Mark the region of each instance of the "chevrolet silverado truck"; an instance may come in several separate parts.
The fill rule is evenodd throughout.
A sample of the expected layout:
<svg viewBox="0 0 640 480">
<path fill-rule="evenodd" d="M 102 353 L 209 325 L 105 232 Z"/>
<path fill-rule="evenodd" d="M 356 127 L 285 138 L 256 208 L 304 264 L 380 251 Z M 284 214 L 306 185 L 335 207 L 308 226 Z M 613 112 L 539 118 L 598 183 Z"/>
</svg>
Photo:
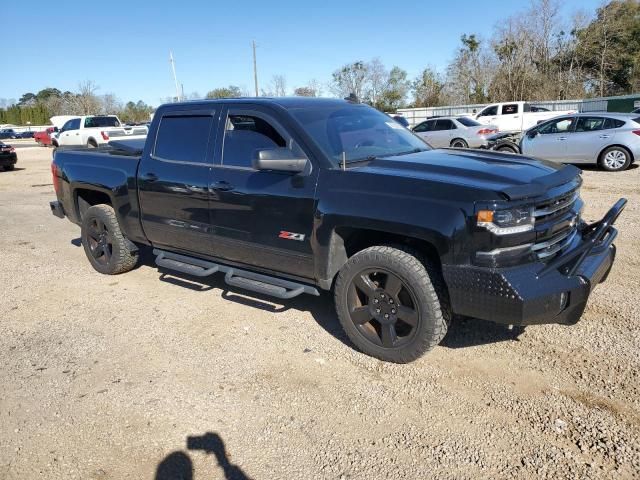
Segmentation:
<svg viewBox="0 0 640 480">
<path fill-rule="evenodd" d="M 598 223 L 587 224 L 582 220 L 581 177 L 578 168 L 498 152 L 461 149 L 435 149 L 384 114 L 366 105 L 333 99 L 285 98 L 250 98 L 176 103 L 158 107 L 146 140 L 112 142 L 106 149 L 56 150 L 51 168 L 57 200 L 50 203 L 52 214 L 81 225 L 81 241 L 90 264 L 101 274 L 119 274 L 135 268 L 141 248 L 152 248 L 159 268 L 194 277 L 222 274 L 231 286 L 282 299 L 332 290 L 337 316 L 349 338 L 361 351 L 385 361 L 404 363 L 417 358 L 441 342 L 455 313 L 509 325 L 574 324 L 580 319 L 592 289 L 607 278 L 615 258 L 615 221 L 627 203 L 621 198 Z"/>
<path fill-rule="evenodd" d="M 53 147 L 66 146 L 84 146 L 92 148 L 107 144 L 110 140 L 124 137 L 127 138 L 134 138 L 146 136 L 148 130 L 146 126 L 133 127 L 127 126 L 123 126 L 117 116 L 113 115 L 94 116 L 84 116 L 74 117 L 66 121 L 52 140 Z"/>
</svg>

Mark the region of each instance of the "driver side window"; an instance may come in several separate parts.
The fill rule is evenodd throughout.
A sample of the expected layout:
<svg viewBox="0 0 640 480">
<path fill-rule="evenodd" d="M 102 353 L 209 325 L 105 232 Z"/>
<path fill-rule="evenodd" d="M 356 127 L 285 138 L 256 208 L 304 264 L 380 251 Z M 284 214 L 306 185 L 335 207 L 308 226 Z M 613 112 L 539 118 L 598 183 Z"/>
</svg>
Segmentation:
<svg viewBox="0 0 640 480">
<path fill-rule="evenodd" d="M 478 117 L 487 116 L 496 116 L 498 111 L 498 107 L 497 105 L 493 105 L 486 108 L 479 114 L 478 113 Z"/>
<path fill-rule="evenodd" d="M 538 128 L 538 132 L 541 134 L 547 134 L 568 133 L 572 128 L 574 118 L 562 118 L 550 122 L 545 124 Z"/>
<path fill-rule="evenodd" d="M 274 124 L 261 115 L 255 114 L 247 114 L 230 110 L 226 120 L 222 156 L 222 165 L 243 168 L 252 168 L 253 159 L 257 150 L 287 147 L 287 141 Z M 292 139 L 290 148 L 297 152 L 301 152 Z"/>
</svg>

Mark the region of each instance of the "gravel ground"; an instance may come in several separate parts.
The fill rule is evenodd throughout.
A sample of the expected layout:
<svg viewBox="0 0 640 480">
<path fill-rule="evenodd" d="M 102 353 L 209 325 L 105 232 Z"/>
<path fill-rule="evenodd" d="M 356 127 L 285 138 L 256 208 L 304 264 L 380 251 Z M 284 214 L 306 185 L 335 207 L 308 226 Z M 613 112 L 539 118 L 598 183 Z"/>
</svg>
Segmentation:
<svg viewBox="0 0 640 480">
<path fill-rule="evenodd" d="M 140 268 L 121 276 L 103 276 L 92 270 L 79 244 L 79 227 L 50 215 L 47 202 L 54 198 L 49 169 L 51 151 L 43 148 L 21 149 L 17 171 L 0 173 L 0 386 L 0 479 L 224 479 L 514 478 L 640 478 L 640 310 L 637 300 L 640 258 L 640 167 L 616 175 L 587 169 L 583 190 L 587 220 L 598 220 L 620 195 L 630 202 L 619 221 L 618 259 L 608 281 L 596 289 L 581 322 L 574 327 L 534 326 L 517 335 L 500 326 L 472 319 L 456 323 L 440 347 L 411 365 L 385 364 L 354 351 L 340 331 L 329 297 L 307 297 L 279 303 L 228 289 L 218 276 L 204 284 L 159 273 L 149 258 Z"/>
</svg>

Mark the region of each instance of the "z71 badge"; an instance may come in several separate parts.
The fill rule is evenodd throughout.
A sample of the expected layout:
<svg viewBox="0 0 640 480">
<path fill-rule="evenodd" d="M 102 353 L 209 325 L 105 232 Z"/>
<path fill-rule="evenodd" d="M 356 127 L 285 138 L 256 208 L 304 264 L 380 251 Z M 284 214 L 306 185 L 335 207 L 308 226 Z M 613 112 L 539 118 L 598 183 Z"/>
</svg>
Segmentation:
<svg viewBox="0 0 640 480">
<path fill-rule="evenodd" d="M 279 236 L 279 238 L 290 240 L 304 241 L 305 235 L 305 234 L 290 232 L 284 231 L 280 231 Z"/>
</svg>

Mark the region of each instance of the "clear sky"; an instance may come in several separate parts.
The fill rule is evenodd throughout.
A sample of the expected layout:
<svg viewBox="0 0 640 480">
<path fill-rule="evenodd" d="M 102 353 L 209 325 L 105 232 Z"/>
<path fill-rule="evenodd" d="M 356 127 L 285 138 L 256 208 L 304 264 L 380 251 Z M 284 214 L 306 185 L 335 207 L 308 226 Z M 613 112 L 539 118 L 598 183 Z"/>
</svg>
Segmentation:
<svg viewBox="0 0 640 480">
<path fill-rule="evenodd" d="M 259 82 L 264 87 L 275 74 L 285 74 L 289 91 L 314 78 L 324 83 L 328 82 L 332 71 L 345 63 L 379 57 L 388 68 L 397 64 L 414 77 L 427 65 L 442 70 L 453 55 L 463 33 L 475 33 L 485 38 L 490 36 L 494 26 L 507 16 L 527 9 L 530 2 L 525 0 L 385 1 L 372 0 L 359 2 L 321 0 L 312 2 L 235 0 L 227 1 L 119 1 L 98 2 L 69 0 L 57 2 L 28 2 L 6 1 L 2 7 L 4 45 L 0 81 L 0 98 L 19 98 L 23 93 L 49 87 L 75 91 L 80 81 L 93 80 L 99 87 L 99 94 L 114 93 L 121 101 L 140 100 L 156 105 L 176 92 L 168 61 L 169 51 L 173 49 L 178 77 L 186 93 L 198 92 L 202 95 L 214 88 L 232 84 L 253 92 L 251 40 L 257 41 Z M 562 9 L 567 18 L 574 10 L 583 9 L 592 14 L 601 0 L 562 0 Z"/>
</svg>

